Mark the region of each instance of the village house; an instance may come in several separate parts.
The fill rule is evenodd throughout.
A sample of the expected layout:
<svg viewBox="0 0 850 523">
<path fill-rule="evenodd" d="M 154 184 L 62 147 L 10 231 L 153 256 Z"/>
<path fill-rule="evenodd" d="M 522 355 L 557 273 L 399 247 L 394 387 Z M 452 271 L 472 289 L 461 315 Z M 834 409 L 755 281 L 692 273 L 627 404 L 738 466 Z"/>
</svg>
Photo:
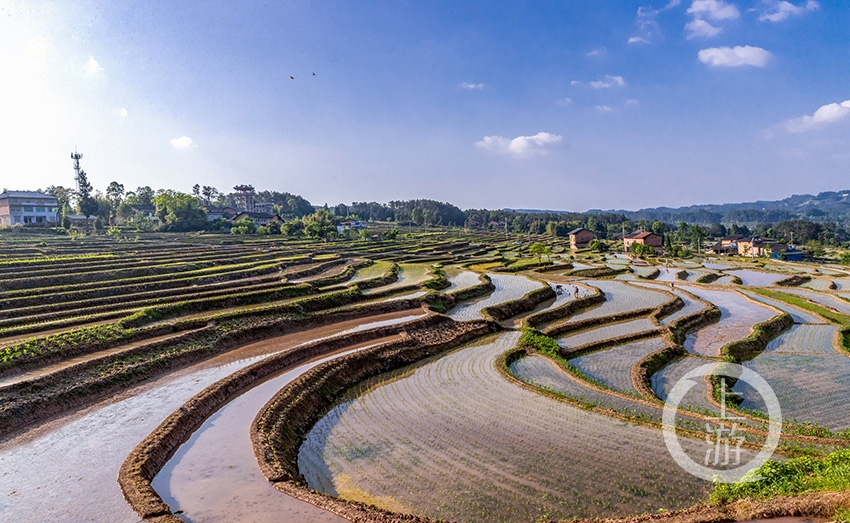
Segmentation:
<svg viewBox="0 0 850 523">
<path fill-rule="evenodd" d="M 229 219 L 238 214 L 240 212 L 236 209 L 231 207 L 219 207 L 209 206 L 205 209 L 207 214 L 207 221 L 211 222 L 221 218 Z"/>
<path fill-rule="evenodd" d="M 575 250 L 587 248 L 589 244 L 594 238 L 593 232 L 585 228 L 576 228 L 568 233 L 570 244 L 570 249 Z"/>
<path fill-rule="evenodd" d="M 90 221 L 86 216 L 75 214 L 69 214 L 65 216 L 67 218 L 70 225 L 72 227 L 80 228 L 89 226 Z"/>
<path fill-rule="evenodd" d="M 368 227 L 366 224 L 358 220 L 344 220 L 337 225 L 337 231 L 339 235 L 343 234 L 345 230 L 353 229 L 359 231 Z"/>
<path fill-rule="evenodd" d="M 738 254 L 738 241 L 744 240 L 746 237 L 742 235 L 733 235 L 724 237 L 709 249 L 715 254 L 720 255 L 733 255 Z"/>
<path fill-rule="evenodd" d="M 759 257 L 764 256 L 780 258 L 783 252 L 787 253 L 790 250 L 787 244 L 768 240 L 758 237 L 748 237 L 737 242 L 738 250 L 738 254 L 742 256 Z"/>
<path fill-rule="evenodd" d="M 257 226 L 263 226 L 273 222 L 282 223 L 284 222 L 278 214 L 271 214 L 255 212 L 244 211 L 237 214 L 231 218 L 231 221 L 235 223 L 245 219 L 250 221 Z"/>
<path fill-rule="evenodd" d="M 57 216 L 59 204 L 57 197 L 38 192 L 28 191 L 3 191 L 0 195 L 0 226 L 39 224 L 46 226 L 55 226 L 59 224 Z"/>
<path fill-rule="evenodd" d="M 641 231 L 626 235 L 623 239 L 624 243 L 624 250 L 630 252 L 634 244 L 640 244 L 652 247 L 657 251 L 662 250 L 662 237 L 652 232 Z"/>
<path fill-rule="evenodd" d="M 274 214 L 274 202 L 258 202 L 254 204 L 254 211 L 269 214 Z"/>
</svg>

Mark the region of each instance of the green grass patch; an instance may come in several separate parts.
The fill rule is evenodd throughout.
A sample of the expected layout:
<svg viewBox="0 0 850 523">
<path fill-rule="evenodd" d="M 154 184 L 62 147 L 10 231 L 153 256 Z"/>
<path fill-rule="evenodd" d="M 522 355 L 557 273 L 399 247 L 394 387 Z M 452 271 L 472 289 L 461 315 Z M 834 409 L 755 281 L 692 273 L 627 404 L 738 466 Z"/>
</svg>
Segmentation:
<svg viewBox="0 0 850 523">
<path fill-rule="evenodd" d="M 830 454 L 820 461 L 806 456 L 782 462 L 769 460 L 760 467 L 747 473 L 741 482 L 734 484 L 717 484 L 710 496 L 710 502 L 714 504 L 722 504 L 745 498 L 760 499 L 801 494 L 808 492 L 838 491 L 850 488 L 850 449 L 843 449 Z M 755 476 L 763 476 L 761 480 L 744 482 L 742 481 Z"/>
<path fill-rule="evenodd" d="M 802 297 L 765 289 L 753 288 L 752 291 L 760 294 L 804 309 L 817 314 L 843 327 L 850 327 L 850 316 L 845 315 L 832 310 L 820 305 L 813 303 Z"/>
</svg>

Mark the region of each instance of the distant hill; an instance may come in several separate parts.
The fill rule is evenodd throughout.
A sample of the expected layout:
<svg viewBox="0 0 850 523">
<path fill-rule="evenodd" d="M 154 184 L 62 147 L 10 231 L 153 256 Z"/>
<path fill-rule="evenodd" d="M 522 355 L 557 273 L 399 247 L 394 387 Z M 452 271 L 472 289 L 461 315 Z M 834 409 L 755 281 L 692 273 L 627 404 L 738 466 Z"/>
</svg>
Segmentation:
<svg viewBox="0 0 850 523">
<path fill-rule="evenodd" d="M 641 209 L 636 211 L 622 210 L 606 210 L 592 209 L 585 212 L 589 214 L 612 213 L 622 214 L 632 221 L 642 220 L 653 221 L 657 220 L 669 223 L 685 222 L 703 224 L 720 223 L 729 224 L 733 223 L 751 225 L 762 223 L 775 223 L 781 221 L 795 219 L 804 219 L 817 222 L 829 222 L 850 223 L 850 190 L 823 192 L 817 195 L 804 194 L 791 196 L 782 200 L 735 203 L 695 205 L 677 208 L 663 207 Z M 514 209 L 515 212 L 532 213 L 557 213 L 561 211 L 527 210 Z"/>
</svg>

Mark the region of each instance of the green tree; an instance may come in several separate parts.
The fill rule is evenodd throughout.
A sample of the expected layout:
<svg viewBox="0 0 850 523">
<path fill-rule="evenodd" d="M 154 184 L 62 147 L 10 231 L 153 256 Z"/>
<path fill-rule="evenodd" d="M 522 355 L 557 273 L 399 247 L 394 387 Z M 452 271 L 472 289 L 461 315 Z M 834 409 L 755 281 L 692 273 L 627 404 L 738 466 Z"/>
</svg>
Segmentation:
<svg viewBox="0 0 850 523">
<path fill-rule="evenodd" d="M 86 174 L 84 170 L 80 170 L 76 178 L 77 184 L 77 190 L 74 192 L 77 199 L 77 208 L 79 213 L 87 218 L 96 214 L 99 206 L 97 201 L 92 196 L 92 185 L 88 182 Z"/>
<path fill-rule="evenodd" d="M 301 218 L 296 218 L 292 220 L 285 221 L 281 228 L 281 233 L 287 236 L 302 236 L 304 229 L 304 224 Z"/>
<path fill-rule="evenodd" d="M 198 200 L 191 195 L 171 190 L 162 190 L 153 198 L 153 202 L 156 206 L 156 214 L 160 220 L 162 229 L 169 231 L 187 231 L 203 229 L 207 225 L 206 212 L 200 208 Z"/>
<path fill-rule="evenodd" d="M 551 254 L 552 250 L 551 246 L 546 245 L 540 242 L 534 242 L 529 248 L 529 253 L 538 258 L 538 262 L 541 262 L 544 255 L 548 257 Z"/>
<path fill-rule="evenodd" d="M 251 234 L 258 232 L 255 224 L 249 219 L 245 218 L 236 222 L 230 229 L 231 234 L 240 234 L 244 235 Z"/>
<path fill-rule="evenodd" d="M 136 190 L 135 195 L 140 205 L 151 205 L 154 203 L 153 200 L 155 196 L 155 193 L 152 188 L 148 186 L 138 187 Z"/>
<path fill-rule="evenodd" d="M 110 203 L 111 211 L 110 218 L 115 218 L 117 214 L 117 210 L 123 199 L 125 192 L 124 185 L 112 180 L 106 190 L 106 196 Z"/>
<path fill-rule="evenodd" d="M 304 232 L 310 237 L 323 239 L 333 235 L 336 231 L 336 221 L 334 216 L 328 209 L 320 208 L 313 213 L 303 218 L 304 226 Z"/>
<path fill-rule="evenodd" d="M 590 249 L 595 252 L 606 252 L 608 249 L 608 245 L 604 242 L 595 238 L 589 245 Z"/>
</svg>

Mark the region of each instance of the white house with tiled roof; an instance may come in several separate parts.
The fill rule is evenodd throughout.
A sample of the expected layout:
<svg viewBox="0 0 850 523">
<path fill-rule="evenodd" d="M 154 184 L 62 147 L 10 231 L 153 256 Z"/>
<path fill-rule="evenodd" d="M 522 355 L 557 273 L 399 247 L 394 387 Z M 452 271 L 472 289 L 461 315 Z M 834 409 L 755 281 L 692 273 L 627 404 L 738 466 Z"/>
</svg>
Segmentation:
<svg viewBox="0 0 850 523">
<path fill-rule="evenodd" d="M 0 192 L 0 226 L 8 226 L 22 224 L 42 224 L 46 226 L 55 226 L 59 223 L 57 216 L 59 208 L 59 203 L 56 197 L 39 192 L 25 191 L 7 191 Z"/>
</svg>

